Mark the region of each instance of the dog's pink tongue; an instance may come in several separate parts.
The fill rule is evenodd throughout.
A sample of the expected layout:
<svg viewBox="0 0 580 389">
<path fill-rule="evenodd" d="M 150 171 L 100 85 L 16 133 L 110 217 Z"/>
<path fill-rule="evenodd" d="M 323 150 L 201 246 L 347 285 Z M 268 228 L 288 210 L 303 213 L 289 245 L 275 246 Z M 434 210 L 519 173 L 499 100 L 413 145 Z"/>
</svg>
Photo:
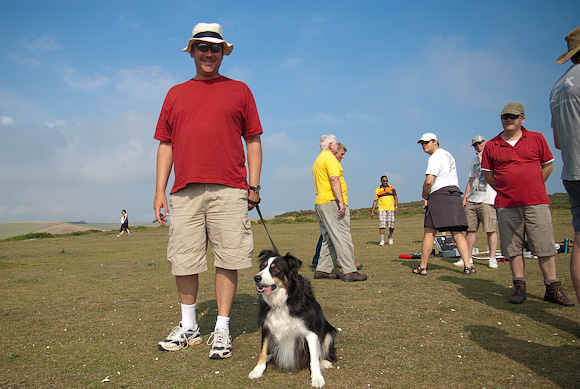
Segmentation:
<svg viewBox="0 0 580 389">
<path fill-rule="evenodd" d="M 268 295 L 271 294 L 272 290 L 272 286 L 267 286 L 269 287 L 265 287 L 264 290 L 264 294 Z"/>
</svg>

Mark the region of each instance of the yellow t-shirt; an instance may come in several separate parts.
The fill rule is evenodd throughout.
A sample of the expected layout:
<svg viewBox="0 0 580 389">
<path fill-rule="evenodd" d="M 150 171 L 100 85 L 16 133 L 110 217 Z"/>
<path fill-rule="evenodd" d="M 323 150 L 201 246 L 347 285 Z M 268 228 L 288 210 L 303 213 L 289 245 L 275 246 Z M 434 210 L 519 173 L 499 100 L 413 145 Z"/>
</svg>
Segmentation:
<svg viewBox="0 0 580 389">
<path fill-rule="evenodd" d="M 394 186 L 389 186 L 385 188 L 381 186 L 375 190 L 375 200 L 379 199 L 378 200 L 378 209 L 385 211 L 395 211 L 394 194 Z"/>
<path fill-rule="evenodd" d="M 316 194 L 315 205 L 320 205 L 328 203 L 337 199 L 332 190 L 329 177 L 336 176 L 340 178 L 342 194 L 345 205 L 348 205 L 347 190 L 347 186 L 343 176 L 343 170 L 341 165 L 333 154 L 328 150 L 323 150 L 316 159 L 312 168 L 314 183 Z"/>
</svg>

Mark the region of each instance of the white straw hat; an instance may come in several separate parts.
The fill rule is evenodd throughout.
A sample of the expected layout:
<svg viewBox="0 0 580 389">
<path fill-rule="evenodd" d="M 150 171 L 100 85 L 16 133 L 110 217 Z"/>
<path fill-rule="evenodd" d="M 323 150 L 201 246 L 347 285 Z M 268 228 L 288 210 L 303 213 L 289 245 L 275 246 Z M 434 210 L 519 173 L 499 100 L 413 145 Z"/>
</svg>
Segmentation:
<svg viewBox="0 0 580 389">
<path fill-rule="evenodd" d="M 196 41 L 202 41 L 212 43 L 221 43 L 223 47 L 223 55 L 229 55 L 233 50 L 233 44 L 227 43 L 223 38 L 222 28 L 220 24 L 216 23 L 199 23 L 193 28 L 192 35 L 193 37 L 189 39 L 187 47 L 185 47 L 182 51 L 191 52 L 193 45 Z"/>
</svg>

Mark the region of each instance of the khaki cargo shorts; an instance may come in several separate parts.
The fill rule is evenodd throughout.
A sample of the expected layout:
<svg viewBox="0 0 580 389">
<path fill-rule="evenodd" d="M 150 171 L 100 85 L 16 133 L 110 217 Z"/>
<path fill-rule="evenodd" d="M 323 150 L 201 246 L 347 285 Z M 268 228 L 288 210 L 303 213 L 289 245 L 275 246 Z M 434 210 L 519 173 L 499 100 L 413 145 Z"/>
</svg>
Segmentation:
<svg viewBox="0 0 580 389">
<path fill-rule="evenodd" d="M 535 205 L 509 208 L 497 208 L 497 212 L 499 219 L 499 228 L 501 244 L 501 251 L 504 256 L 511 257 L 522 255 L 524 243 L 526 239 L 533 255 L 540 257 L 554 256 L 556 253 L 550 206 L 546 204 Z"/>
<path fill-rule="evenodd" d="M 237 270 L 252 267 L 251 259 L 253 251 L 253 239 L 250 220 L 248 214 L 247 190 L 216 184 L 188 184 L 186 187 L 170 195 L 171 221 L 169 232 L 169 241 L 167 249 L 167 257 L 172 265 L 172 275 L 179 276 L 198 274 L 208 269 L 206 256 L 209 242 L 214 260 L 214 266 L 229 270 Z"/>
<path fill-rule="evenodd" d="M 474 232 L 478 230 L 480 222 L 482 223 L 483 231 L 487 233 L 496 231 L 497 217 L 494 206 L 486 203 L 475 203 L 467 201 L 464 208 L 468 223 L 468 227 L 467 231 Z"/>
</svg>

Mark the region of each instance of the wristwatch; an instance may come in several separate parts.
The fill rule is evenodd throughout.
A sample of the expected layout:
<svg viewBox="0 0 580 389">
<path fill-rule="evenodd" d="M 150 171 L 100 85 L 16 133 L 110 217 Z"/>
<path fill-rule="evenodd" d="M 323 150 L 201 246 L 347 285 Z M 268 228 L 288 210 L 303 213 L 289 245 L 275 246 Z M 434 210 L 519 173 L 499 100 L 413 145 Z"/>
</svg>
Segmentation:
<svg viewBox="0 0 580 389">
<path fill-rule="evenodd" d="M 250 186 L 249 189 L 254 191 L 255 193 L 259 195 L 260 189 L 261 191 L 261 186 L 259 185 L 255 186 Z"/>
</svg>

